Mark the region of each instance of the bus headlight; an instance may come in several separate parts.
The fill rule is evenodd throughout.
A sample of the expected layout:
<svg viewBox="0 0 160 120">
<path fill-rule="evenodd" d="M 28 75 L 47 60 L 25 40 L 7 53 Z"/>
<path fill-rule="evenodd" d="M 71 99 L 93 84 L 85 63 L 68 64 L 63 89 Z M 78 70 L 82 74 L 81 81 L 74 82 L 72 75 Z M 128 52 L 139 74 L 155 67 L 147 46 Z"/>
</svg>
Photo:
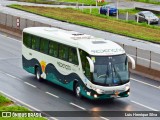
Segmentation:
<svg viewBox="0 0 160 120">
<path fill-rule="evenodd" d="M 125 88 L 125 91 L 127 91 L 130 87 L 128 84 Z"/>
<path fill-rule="evenodd" d="M 96 89 L 96 92 L 99 94 L 103 93 L 102 92 L 102 90 L 98 89 Z"/>
<path fill-rule="evenodd" d="M 94 98 L 97 98 L 97 96 L 98 95 L 94 94 Z"/>
<path fill-rule="evenodd" d="M 87 95 L 90 96 L 91 94 L 91 92 L 87 92 Z"/>
</svg>

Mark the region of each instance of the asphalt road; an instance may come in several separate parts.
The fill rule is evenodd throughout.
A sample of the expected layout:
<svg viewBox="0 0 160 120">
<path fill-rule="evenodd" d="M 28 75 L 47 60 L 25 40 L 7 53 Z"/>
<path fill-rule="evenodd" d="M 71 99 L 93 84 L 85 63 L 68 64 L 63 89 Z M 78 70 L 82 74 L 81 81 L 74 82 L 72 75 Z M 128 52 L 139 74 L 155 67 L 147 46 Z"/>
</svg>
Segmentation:
<svg viewBox="0 0 160 120">
<path fill-rule="evenodd" d="M 73 94 L 73 93 L 62 88 L 49 82 L 37 82 L 34 76 L 26 72 L 22 69 L 21 56 L 21 41 L 11 38 L 6 35 L 0 35 L 0 91 L 15 100 L 19 104 L 26 106 L 34 110 L 47 111 L 160 111 L 160 106 L 159 102 L 160 96 L 160 82 L 155 81 L 144 77 L 133 74 L 131 74 L 131 93 L 130 97 L 126 98 L 115 99 L 114 101 L 107 101 L 109 100 L 101 101 L 91 101 L 85 98 L 81 100 L 77 99 Z M 103 116 L 94 118 L 92 117 L 89 118 L 77 117 L 76 120 L 88 120 L 92 119 L 101 120 L 101 119 L 108 120 L 106 119 L 115 120 L 119 119 L 123 120 L 142 119 L 156 120 L 160 119 L 155 117 L 153 118 L 128 118 L 130 117 L 121 118 Z M 66 118 L 62 117 L 54 118 L 51 119 L 69 120 L 76 119 L 69 117 Z"/>
</svg>

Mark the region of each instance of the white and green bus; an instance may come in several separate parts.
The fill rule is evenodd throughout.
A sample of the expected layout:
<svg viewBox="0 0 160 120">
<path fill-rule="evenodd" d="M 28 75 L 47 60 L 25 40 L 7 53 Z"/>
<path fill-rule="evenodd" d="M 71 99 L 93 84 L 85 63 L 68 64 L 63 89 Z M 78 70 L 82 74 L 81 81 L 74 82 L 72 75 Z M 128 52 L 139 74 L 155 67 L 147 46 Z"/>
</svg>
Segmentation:
<svg viewBox="0 0 160 120">
<path fill-rule="evenodd" d="M 125 97 L 129 96 L 130 90 L 130 77 L 128 65 L 128 60 L 130 60 L 132 64 L 132 68 L 135 69 L 135 63 L 134 59 L 130 56 L 126 54 L 123 48 L 117 44 L 111 41 L 100 38 L 97 38 L 92 36 L 77 32 L 48 27 L 32 27 L 23 29 L 23 33 L 22 56 L 23 68 L 30 73 L 36 75 L 37 80 L 47 80 L 56 84 L 64 87 L 74 92 L 77 97 L 86 97 L 90 99 L 102 99 L 120 97 Z"/>
</svg>

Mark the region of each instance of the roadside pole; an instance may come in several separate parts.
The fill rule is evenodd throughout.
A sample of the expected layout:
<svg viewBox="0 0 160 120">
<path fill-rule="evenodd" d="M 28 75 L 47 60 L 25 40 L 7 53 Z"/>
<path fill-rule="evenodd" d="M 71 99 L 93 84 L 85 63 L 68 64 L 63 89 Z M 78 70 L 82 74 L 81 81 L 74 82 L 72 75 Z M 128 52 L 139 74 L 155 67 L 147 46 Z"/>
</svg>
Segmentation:
<svg viewBox="0 0 160 120">
<path fill-rule="evenodd" d="M 126 21 L 128 21 L 128 10 L 126 13 Z"/>
<path fill-rule="evenodd" d="M 118 17 L 119 13 L 118 9 L 117 8 L 117 12 L 116 17 L 118 21 L 119 17 L 119 15 Z"/>
<path fill-rule="evenodd" d="M 97 9 L 97 5 L 98 3 L 97 2 L 99 1 L 97 0 L 96 1 L 96 7 Z"/>
<path fill-rule="evenodd" d="M 83 13 L 84 4 L 83 2 L 82 5 L 82 11 Z"/>
<path fill-rule="evenodd" d="M 148 25 L 150 25 L 150 16 L 148 20 Z"/>
<path fill-rule="evenodd" d="M 107 12 L 108 17 L 109 15 L 109 13 L 110 9 L 108 7 Z"/>
<path fill-rule="evenodd" d="M 137 15 L 137 24 L 139 21 L 139 15 Z"/>
<path fill-rule="evenodd" d="M 79 9 L 79 5 L 78 0 L 76 5 L 77 9 Z"/>
<path fill-rule="evenodd" d="M 91 9 L 92 6 L 90 4 L 90 15 L 92 12 L 92 7 Z"/>
</svg>

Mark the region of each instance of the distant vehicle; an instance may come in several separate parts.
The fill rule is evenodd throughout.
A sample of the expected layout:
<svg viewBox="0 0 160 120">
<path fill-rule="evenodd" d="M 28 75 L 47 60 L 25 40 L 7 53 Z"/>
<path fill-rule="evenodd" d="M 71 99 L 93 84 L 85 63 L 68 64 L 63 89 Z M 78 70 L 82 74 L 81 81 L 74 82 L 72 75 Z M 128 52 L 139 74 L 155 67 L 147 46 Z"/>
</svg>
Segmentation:
<svg viewBox="0 0 160 120">
<path fill-rule="evenodd" d="M 135 62 L 132 57 L 125 53 L 124 49 L 119 45 L 111 41 L 100 38 L 95 37 L 81 33 L 73 31 L 64 30 L 56 28 L 42 27 L 31 27 L 23 29 L 22 57 L 23 67 L 26 71 L 35 75 L 37 80 L 47 80 L 61 86 L 74 92 L 77 97 L 83 96 L 90 99 L 102 99 L 124 97 L 128 97 L 130 92 L 130 77 L 128 64 L 128 60 L 130 60 L 132 64 L 132 68 L 135 69 Z"/>
<path fill-rule="evenodd" d="M 104 15 L 108 14 L 108 10 L 109 11 L 109 15 L 116 15 L 117 14 L 117 10 L 119 10 L 114 6 L 109 5 L 105 5 L 101 7 L 100 10 L 100 14 L 106 14 Z"/>
<path fill-rule="evenodd" d="M 138 16 L 139 18 L 139 20 L 137 21 L 141 22 L 145 22 L 150 23 L 148 22 L 153 23 L 154 23 L 158 24 L 159 20 L 159 18 L 154 14 L 150 11 L 142 11 L 136 14 L 135 13 L 135 17 L 136 21 Z"/>
</svg>

